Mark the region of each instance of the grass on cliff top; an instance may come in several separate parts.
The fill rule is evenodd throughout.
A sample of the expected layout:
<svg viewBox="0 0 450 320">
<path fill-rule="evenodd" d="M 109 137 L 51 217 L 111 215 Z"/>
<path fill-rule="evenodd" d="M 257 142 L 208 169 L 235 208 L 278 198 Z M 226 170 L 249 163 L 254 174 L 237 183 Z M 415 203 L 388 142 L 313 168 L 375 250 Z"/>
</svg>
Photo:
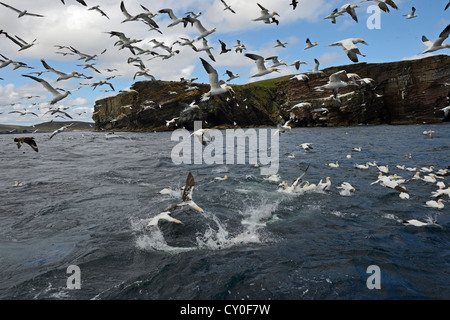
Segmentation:
<svg viewBox="0 0 450 320">
<path fill-rule="evenodd" d="M 268 79 L 254 82 L 242 85 L 237 86 L 239 87 L 246 88 L 256 87 L 275 88 L 278 83 L 289 80 L 292 76 L 293 75 L 286 75 L 288 76 L 283 76 L 275 78 Z"/>
</svg>

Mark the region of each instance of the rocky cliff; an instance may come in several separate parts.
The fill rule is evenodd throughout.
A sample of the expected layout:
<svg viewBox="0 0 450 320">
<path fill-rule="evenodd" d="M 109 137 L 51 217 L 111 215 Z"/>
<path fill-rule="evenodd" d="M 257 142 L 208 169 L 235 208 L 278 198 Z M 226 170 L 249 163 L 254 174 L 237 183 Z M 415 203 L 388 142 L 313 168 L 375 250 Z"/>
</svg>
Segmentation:
<svg viewBox="0 0 450 320">
<path fill-rule="evenodd" d="M 243 127 L 272 126 L 292 118 L 292 126 L 331 126 L 365 124 L 399 124 L 433 122 L 441 122 L 450 119 L 441 109 L 450 105 L 450 56 L 438 55 L 422 59 L 378 64 L 361 63 L 324 69 L 321 74 L 308 74 L 308 81 L 299 80 L 286 76 L 244 85 L 233 86 L 234 93 L 216 96 L 204 102 L 199 102 L 202 94 L 210 90 L 207 84 L 193 84 L 193 88 L 181 82 L 150 81 L 136 82 L 129 92 L 122 92 L 115 96 L 96 101 L 93 118 L 97 130 L 136 131 L 154 131 L 171 130 L 182 127 L 192 130 L 193 120 L 203 120 L 203 127 L 223 128 L 236 126 Z M 356 73 L 360 78 L 355 81 L 358 85 L 351 85 L 339 91 L 338 99 L 334 99 L 331 90 L 318 91 L 313 88 L 326 84 L 330 75 L 341 70 L 346 70 L 348 76 Z M 302 102 L 310 103 L 302 107 L 292 108 Z M 199 108 L 188 108 L 194 100 Z M 170 123 L 165 122 L 174 118 L 178 118 Z"/>
</svg>

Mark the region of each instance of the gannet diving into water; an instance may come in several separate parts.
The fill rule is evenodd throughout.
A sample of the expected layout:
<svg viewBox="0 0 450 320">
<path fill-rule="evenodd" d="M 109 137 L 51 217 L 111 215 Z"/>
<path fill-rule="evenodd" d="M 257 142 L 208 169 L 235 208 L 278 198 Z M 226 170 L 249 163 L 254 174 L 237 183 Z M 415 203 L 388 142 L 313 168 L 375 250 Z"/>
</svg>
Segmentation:
<svg viewBox="0 0 450 320">
<path fill-rule="evenodd" d="M 193 190 L 195 183 L 193 176 L 189 171 L 189 173 L 183 191 L 182 198 L 182 202 L 173 206 L 166 210 L 164 211 L 166 212 L 170 212 L 178 208 L 180 208 L 185 209 L 185 208 L 194 210 L 198 212 L 202 213 L 205 211 L 197 205 L 192 199 Z"/>
</svg>

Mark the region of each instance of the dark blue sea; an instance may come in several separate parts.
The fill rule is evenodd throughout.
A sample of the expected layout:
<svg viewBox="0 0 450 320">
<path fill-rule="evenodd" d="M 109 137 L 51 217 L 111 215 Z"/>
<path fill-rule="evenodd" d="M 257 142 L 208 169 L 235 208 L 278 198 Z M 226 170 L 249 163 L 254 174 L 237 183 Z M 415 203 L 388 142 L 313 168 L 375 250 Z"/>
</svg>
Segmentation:
<svg viewBox="0 0 450 320">
<path fill-rule="evenodd" d="M 450 299 L 450 197 L 442 196 L 445 207 L 441 209 L 427 208 L 425 204 L 439 187 L 434 183 L 411 178 L 416 174 L 395 166 L 423 168 L 433 166 L 434 173 L 450 166 L 450 124 L 396 125 L 327 128 L 295 128 L 279 136 L 279 182 L 270 181 L 249 161 L 245 164 L 174 164 L 170 154 L 177 142 L 171 140 L 171 132 L 145 133 L 63 132 L 49 140 L 50 133 L 33 133 L 39 149 L 37 153 L 25 144 L 19 150 L 12 139 L 30 134 L 0 135 L 0 299 L 5 300 L 343 300 L 383 300 Z M 181 202 L 181 190 L 190 171 L 196 180 L 192 199 L 203 209 L 204 213 L 176 210 L 171 214 L 184 224 L 161 221 L 154 227 L 146 227 L 150 219 L 171 206 Z M 410 199 L 400 199 L 398 191 L 374 183 L 378 178 L 378 169 L 374 166 L 366 170 L 356 169 L 353 165 L 374 162 L 389 167 L 389 175 L 403 176 Z M 277 191 L 281 180 L 290 184 L 307 169 L 303 181 L 316 184 L 330 176 L 331 186 L 328 191 L 291 194 Z M 410 218 L 436 223 L 420 227 L 402 224 Z M 356 190 L 342 195 L 337 187 L 343 182 L 349 182 Z M 307 142 L 313 143 L 313 149 L 307 152 L 298 145 Z M 68 278 L 78 283 L 80 288 L 69 288 Z M 437 179 L 450 187 L 449 175 Z M 170 194 L 159 194 L 160 189 L 172 187 Z M 69 266 L 77 266 L 79 272 L 68 272 Z M 326 164 L 337 161 L 340 167 L 332 168 Z M 433 138 L 422 133 L 433 129 Z M 227 179 L 217 181 L 213 178 L 227 175 Z M 361 152 L 352 151 L 360 146 Z"/>
</svg>

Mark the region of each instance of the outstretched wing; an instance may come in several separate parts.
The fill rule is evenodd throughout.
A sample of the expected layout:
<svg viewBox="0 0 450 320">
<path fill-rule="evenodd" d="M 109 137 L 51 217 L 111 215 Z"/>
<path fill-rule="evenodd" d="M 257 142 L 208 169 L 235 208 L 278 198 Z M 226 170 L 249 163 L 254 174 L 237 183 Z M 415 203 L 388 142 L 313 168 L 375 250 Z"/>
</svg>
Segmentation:
<svg viewBox="0 0 450 320">
<path fill-rule="evenodd" d="M 202 58 L 200 58 L 204 67 L 208 74 L 209 78 L 209 82 L 212 89 L 216 89 L 220 87 L 219 83 L 218 74 L 216 70 L 206 61 Z"/>
<path fill-rule="evenodd" d="M 182 199 L 184 202 L 191 201 L 192 199 L 192 193 L 195 182 L 192 174 L 189 172 L 183 192 Z"/>
</svg>

